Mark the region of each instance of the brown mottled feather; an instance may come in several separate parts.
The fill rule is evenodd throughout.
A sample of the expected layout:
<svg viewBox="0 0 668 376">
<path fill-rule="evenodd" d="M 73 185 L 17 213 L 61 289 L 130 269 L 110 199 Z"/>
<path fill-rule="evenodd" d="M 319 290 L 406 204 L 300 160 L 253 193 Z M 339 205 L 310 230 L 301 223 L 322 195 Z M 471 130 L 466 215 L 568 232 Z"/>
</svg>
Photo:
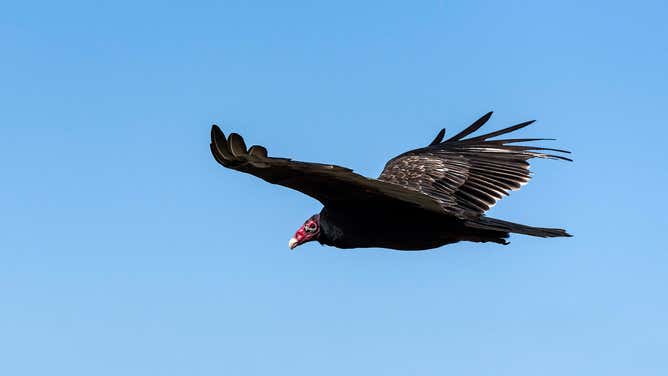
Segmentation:
<svg viewBox="0 0 668 376">
<path fill-rule="evenodd" d="M 526 184 L 531 178 L 528 160 L 534 158 L 571 160 L 560 155 L 546 154 L 541 151 L 570 153 L 564 150 L 520 145 L 507 145 L 512 143 L 542 140 L 533 138 L 520 138 L 501 140 L 488 139 L 515 131 L 534 123 L 529 121 L 483 135 L 466 139 L 465 137 L 476 131 L 490 119 L 490 112 L 456 135 L 441 143 L 433 143 L 426 147 L 404 153 L 394 158 L 387 163 L 379 179 L 415 189 L 435 199 L 446 211 L 460 218 L 475 218 L 480 216 L 504 196 Z"/>
</svg>

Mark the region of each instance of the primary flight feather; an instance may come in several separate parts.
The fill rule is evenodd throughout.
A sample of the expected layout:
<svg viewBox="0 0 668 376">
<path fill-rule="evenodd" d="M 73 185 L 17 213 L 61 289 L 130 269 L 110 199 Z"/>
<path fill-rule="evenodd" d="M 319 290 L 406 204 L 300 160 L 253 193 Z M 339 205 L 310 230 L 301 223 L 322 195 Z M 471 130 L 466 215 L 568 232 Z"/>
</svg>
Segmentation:
<svg viewBox="0 0 668 376">
<path fill-rule="evenodd" d="M 320 201 L 324 206 L 321 212 L 309 218 L 296 232 L 288 244 L 291 249 L 310 241 L 342 248 L 378 247 L 402 250 L 425 250 L 460 241 L 491 242 L 505 244 L 510 232 L 540 237 L 557 237 L 570 236 L 565 230 L 533 227 L 487 217 L 483 214 L 500 199 L 528 182 L 531 177 L 528 161 L 533 158 L 571 160 L 560 154 L 570 152 L 563 150 L 522 145 L 517 143 L 545 140 L 533 138 L 491 139 L 525 127 L 534 122 L 530 121 L 476 137 L 466 138 L 485 124 L 491 116 L 489 112 L 459 133 L 443 142 L 446 130 L 442 129 L 428 146 L 406 152 L 388 161 L 377 180 L 364 177 L 347 168 L 329 164 L 301 162 L 285 158 L 269 157 L 266 148 L 256 145 L 247 148 L 244 139 L 236 133 L 225 135 L 216 124 L 211 129 L 211 151 L 215 159 L 225 167 L 254 175 L 267 181 L 297 190 Z"/>
</svg>

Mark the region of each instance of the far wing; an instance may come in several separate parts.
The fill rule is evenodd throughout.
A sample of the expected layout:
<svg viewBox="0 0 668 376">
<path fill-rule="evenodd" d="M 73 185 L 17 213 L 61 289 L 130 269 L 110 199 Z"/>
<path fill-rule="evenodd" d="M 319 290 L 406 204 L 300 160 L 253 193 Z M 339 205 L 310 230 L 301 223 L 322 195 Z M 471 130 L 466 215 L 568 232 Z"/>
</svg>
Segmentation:
<svg viewBox="0 0 668 376">
<path fill-rule="evenodd" d="M 419 192 L 388 182 L 367 178 L 355 173 L 350 169 L 334 165 L 294 161 L 290 159 L 269 157 L 266 147 L 255 145 L 247 149 L 243 137 L 233 132 L 227 138 L 217 125 L 213 125 L 211 132 L 211 151 L 216 161 L 228 168 L 254 175 L 270 183 L 284 186 L 299 191 L 316 199 L 325 205 L 368 205 L 394 203 L 401 205 L 408 205 L 442 213 L 443 210 L 439 204 L 431 198 Z"/>
<path fill-rule="evenodd" d="M 423 193 L 438 201 L 444 210 L 460 218 L 471 218 L 478 217 L 493 206 L 498 200 L 527 183 L 531 179 L 528 160 L 534 158 L 571 160 L 563 156 L 544 153 L 546 151 L 569 153 L 568 151 L 530 146 L 512 145 L 516 143 L 542 140 L 546 139 L 513 139 L 491 140 L 489 139 L 526 127 L 535 121 L 529 121 L 481 136 L 465 139 L 465 137 L 479 129 L 492 116 L 490 112 L 456 135 L 443 142 L 444 131 L 439 132 L 436 138 L 429 146 L 404 153 L 389 161 L 378 179 L 394 183 Z"/>
</svg>

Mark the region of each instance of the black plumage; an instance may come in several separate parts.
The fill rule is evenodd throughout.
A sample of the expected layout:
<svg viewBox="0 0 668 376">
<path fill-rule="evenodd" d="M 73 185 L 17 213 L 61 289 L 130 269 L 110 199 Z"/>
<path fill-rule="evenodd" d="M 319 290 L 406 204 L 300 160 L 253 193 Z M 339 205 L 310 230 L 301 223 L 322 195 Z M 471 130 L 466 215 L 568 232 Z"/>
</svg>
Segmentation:
<svg viewBox="0 0 668 376">
<path fill-rule="evenodd" d="M 299 229 L 290 243 L 290 248 L 311 240 L 341 248 L 379 247 L 403 250 L 417 250 L 428 249 L 463 240 L 507 244 L 506 239 L 510 232 L 542 237 L 570 236 L 565 230 L 531 227 L 487 217 L 483 214 L 500 199 L 528 182 L 531 177 L 528 160 L 534 158 L 570 160 L 561 154 L 570 152 L 563 150 L 522 145 L 516 143 L 544 140 L 535 138 L 491 139 L 531 125 L 533 120 L 479 136 L 466 138 L 485 124 L 491 116 L 491 111 L 454 136 L 444 141 L 445 129 L 441 130 L 428 146 L 406 152 L 388 161 L 378 179 L 370 179 L 355 173 L 350 169 L 334 165 L 294 161 L 289 159 L 269 157 L 265 147 L 255 145 L 247 149 L 243 138 L 235 133 L 225 136 L 218 126 L 213 125 L 211 135 L 211 150 L 214 157 L 223 166 L 254 175 L 272 183 L 295 189 L 320 201 L 325 206 L 320 214 L 312 217 Z"/>
</svg>

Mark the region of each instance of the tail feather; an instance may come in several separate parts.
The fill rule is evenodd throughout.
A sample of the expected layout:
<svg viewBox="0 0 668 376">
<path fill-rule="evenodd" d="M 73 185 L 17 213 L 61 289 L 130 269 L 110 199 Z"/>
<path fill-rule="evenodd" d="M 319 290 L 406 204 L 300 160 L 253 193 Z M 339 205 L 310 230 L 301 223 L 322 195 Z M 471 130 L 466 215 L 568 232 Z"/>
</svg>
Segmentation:
<svg viewBox="0 0 668 376">
<path fill-rule="evenodd" d="M 474 220 L 470 220 L 466 222 L 467 227 L 486 230 L 499 231 L 509 233 L 516 233 L 538 237 L 548 238 L 549 237 L 570 237 L 572 236 L 563 229 L 534 227 L 482 216 Z"/>
</svg>

